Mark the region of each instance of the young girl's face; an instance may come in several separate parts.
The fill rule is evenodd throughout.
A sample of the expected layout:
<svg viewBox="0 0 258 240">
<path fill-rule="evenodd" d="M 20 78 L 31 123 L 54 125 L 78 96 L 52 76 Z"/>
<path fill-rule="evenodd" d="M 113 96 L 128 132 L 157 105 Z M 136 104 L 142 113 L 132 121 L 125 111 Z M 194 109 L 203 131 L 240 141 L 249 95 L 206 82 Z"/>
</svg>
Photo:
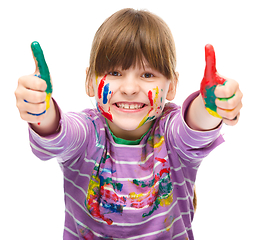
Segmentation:
<svg viewBox="0 0 258 240">
<path fill-rule="evenodd" d="M 175 97 L 175 86 L 173 86 L 173 81 L 168 79 L 159 72 L 151 68 L 146 63 L 144 67 L 132 67 L 126 70 L 123 70 L 119 68 L 111 72 L 107 72 L 104 76 L 96 76 L 91 79 L 95 95 L 97 108 L 108 121 L 111 131 L 118 137 L 130 140 L 135 140 L 141 137 L 149 128 L 153 120 L 160 116 L 163 110 L 166 99 L 171 100 Z"/>
</svg>

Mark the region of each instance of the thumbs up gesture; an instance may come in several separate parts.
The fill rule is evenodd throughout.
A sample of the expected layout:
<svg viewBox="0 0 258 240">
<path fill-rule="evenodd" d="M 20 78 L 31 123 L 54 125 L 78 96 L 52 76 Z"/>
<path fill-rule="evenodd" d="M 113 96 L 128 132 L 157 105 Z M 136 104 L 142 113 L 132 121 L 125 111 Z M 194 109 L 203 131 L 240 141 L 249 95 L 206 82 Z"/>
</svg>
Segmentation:
<svg viewBox="0 0 258 240">
<path fill-rule="evenodd" d="M 205 46 L 205 55 L 206 65 L 203 79 L 201 83 L 201 94 L 204 101 L 206 110 L 214 117 L 222 118 L 224 123 L 228 125 L 234 125 L 238 122 L 240 113 L 240 109 L 242 108 L 242 102 L 241 102 L 243 95 L 239 88 L 239 84 L 234 80 L 227 78 L 223 77 L 219 75 L 216 69 L 216 59 L 214 49 L 212 45 L 209 44 Z"/>
<path fill-rule="evenodd" d="M 32 42 L 31 47 L 36 67 L 34 74 L 26 76 L 19 78 L 17 88 L 15 92 L 16 100 L 16 104 L 19 111 L 22 119 L 30 123 L 39 123 L 45 118 L 46 112 L 49 109 L 52 90 L 52 86 L 49 72 L 47 64 L 46 64 L 42 50 L 38 42 Z"/>
</svg>

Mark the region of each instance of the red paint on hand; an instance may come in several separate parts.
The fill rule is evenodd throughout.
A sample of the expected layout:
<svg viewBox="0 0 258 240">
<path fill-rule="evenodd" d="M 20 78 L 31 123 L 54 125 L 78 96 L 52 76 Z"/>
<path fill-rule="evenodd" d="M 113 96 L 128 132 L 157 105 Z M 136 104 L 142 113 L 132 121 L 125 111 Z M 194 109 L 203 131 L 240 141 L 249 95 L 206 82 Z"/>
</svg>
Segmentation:
<svg viewBox="0 0 258 240">
<path fill-rule="evenodd" d="M 206 96 L 206 94 L 205 93 L 207 88 L 211 88 L 212 86 L 225 83 L 226 79 L 222 78 L 223 77 L 218 76 L 216 68 L 216 61 L 215 52 L 213 46 L 209 44 L 208 43 L 205 47 L 205 55 L 206 65 L 203 79 L 201 83 L 201 93 L 204 99 Z"/>
</svg>

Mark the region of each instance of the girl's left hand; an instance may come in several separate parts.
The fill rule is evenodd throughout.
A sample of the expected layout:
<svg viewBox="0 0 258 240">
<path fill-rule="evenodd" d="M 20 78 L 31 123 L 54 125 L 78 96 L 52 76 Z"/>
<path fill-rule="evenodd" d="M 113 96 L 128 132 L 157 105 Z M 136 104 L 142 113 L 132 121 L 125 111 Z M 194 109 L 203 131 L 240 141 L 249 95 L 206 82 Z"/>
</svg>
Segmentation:
<svg viewBox="0 0 258 240">
<path fill-rule="evenodd" d="M 223 118 L 223 122 L 228 125 L 233 126 L 237 124 L 239 120 L 240 114 L 240 110 L 242 107 L 242 99 L 243 95 L 239 88 L 239 83 L 234 80 L 223 77 L 226 81 L 225 84 L 216 86 L 214 93 L 217 98 L 215 101 L 215 103 L 217 107 L 217 113 Z"/>
</svg>

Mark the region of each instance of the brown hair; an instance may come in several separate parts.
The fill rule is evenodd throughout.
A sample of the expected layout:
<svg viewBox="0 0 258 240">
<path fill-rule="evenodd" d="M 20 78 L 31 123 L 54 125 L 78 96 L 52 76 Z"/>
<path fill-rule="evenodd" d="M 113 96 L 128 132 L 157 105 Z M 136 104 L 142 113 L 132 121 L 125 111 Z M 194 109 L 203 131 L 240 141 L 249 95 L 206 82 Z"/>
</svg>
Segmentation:
<svg viewBox="0 0 258 240">
<path fill-rule="evenodd" d="M 99 76 L 113 70 L 117 67 L 120 67 L 124 70 L 128 69 L 132 66 L 134 67 L 139 64 L 143 65 L 145 59 L 151 67 L 161 73 L 169 79 L 174 79 L 177 83 L 177 78 L 175 73 L 176 63 L 176 55 L 175 46 L 172 34 L 169 28 L 163 20 L 157 16 L 147 11 L 127 8 L 128 9 L 123 9 L 115 13 L 105 20 L 96 33 L 93 42 L 90 57 L 90 62 L 87 77 L 87 81 L 95 74 Z"/>
</svg>

